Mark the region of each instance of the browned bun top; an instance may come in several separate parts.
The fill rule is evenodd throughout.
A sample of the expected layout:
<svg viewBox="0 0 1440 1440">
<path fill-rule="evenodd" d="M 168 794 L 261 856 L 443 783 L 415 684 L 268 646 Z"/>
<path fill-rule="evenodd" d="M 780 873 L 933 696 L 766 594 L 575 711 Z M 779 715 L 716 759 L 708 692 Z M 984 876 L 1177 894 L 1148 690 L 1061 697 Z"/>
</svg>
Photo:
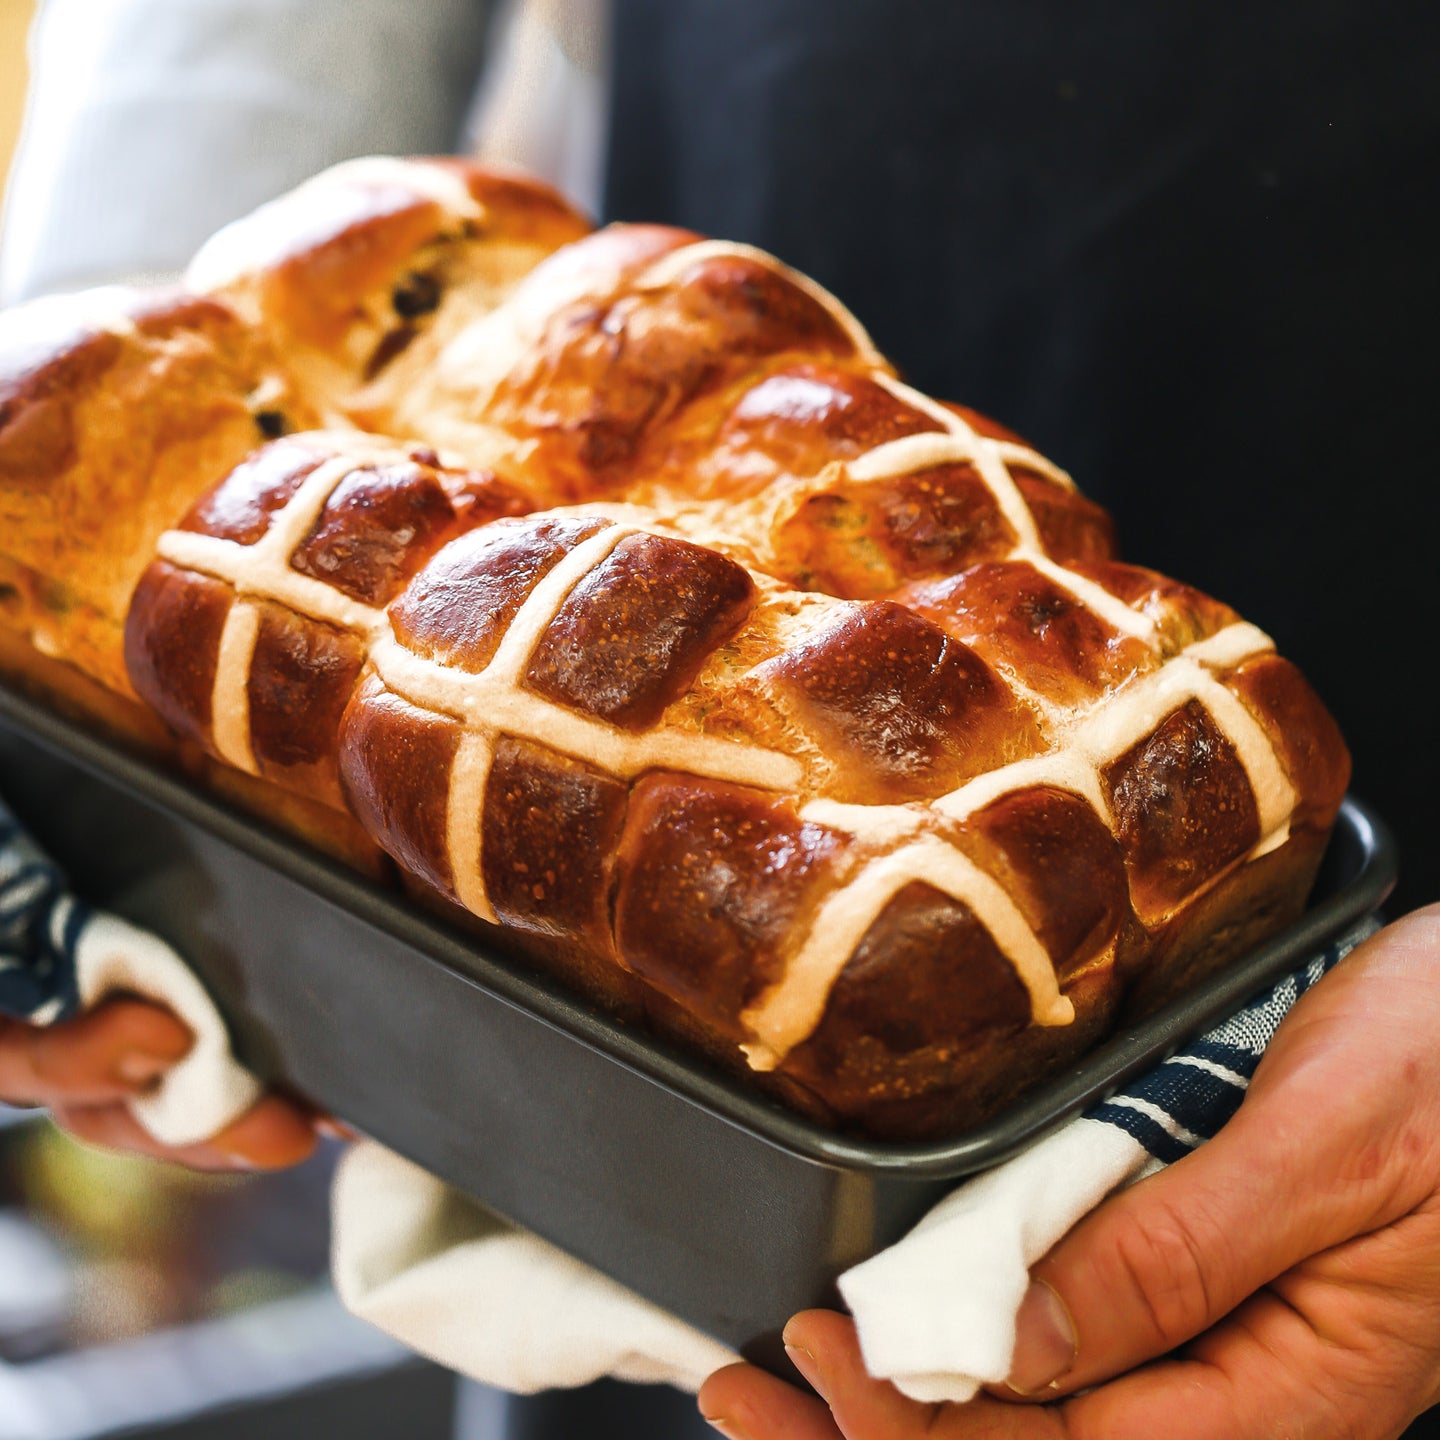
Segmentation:
<svg viewBox="0 0 1440 1440">
<path fill-rule="evenodd" d="M 466 528 L 530 508 L 530 500 L 493 475 L 446 465 L 431 451 L 355 434 L 318 432 L 280 440 L 258 451 L 207 492 L 157 544 L 159 556 L 141 577 L 126 625 L 126 662 L 136 690 L 177 733 L 221 760 L 316 799 L 342 806 L 336 755 L 341 717 L 359 681 L 373 632 L 384 623 L 384 608 L 438 549 Z"/>
<path fill-rule="evenodd" d="M 395 393 L 462 325 L 493 308 L 540 259 L 590 230 L 589 224 L 552 189 L 530 179 L 450 158 L 400 160 L 376 157 L 338 165 L 217 234 L 198 254 L 187 275 L 191 288 L 225 297 L 269 334 L 319 393 L 326 414 L 353 412 L 378 420 Z M 396 365 L 411 350 L 408 364 Z"/>
<path fill-rule="evenodd" d="M 160 533 L 203 487 L 223 477 L 278 425 L 313 425 L 316 413 L 297 392 L 263 336 L 221 301 L 189 295 L 116 289 L 39 301 L 0 314 L 0 586 L 8 599 L 9 622 L 49 653 L 63 656 L 113 688 L 126 689 L 118 635 L 132 591 Z"/>
<path fill-rule="evenodd" d="M 251 778 L 353 818 L 420 885 L 503 927 L 575 985 L 768 1080 L 814 1113 L 890 1135 L 956 1129 L 1099 1040 L 1127 1003 L 1151 1003 L 1285 922 L 1300 907 L 1349 773 L 1343 741 L 1315 695 L 1264 634 L 1214 598 L 1118 559 L 1110 518 L 1017 433 L 906 386 L 836 297 L 762 252 L 658 225 L 589 226 L 546 187 L 460 161 L 368 160 L 338 167 L 218 235 L 194 262 L 188 297 L 111 294 L 0 318 L 0 535 L 0 615 L 117 684 L 120 616 L 133 688 L 185 742 Z"/>
</svg>

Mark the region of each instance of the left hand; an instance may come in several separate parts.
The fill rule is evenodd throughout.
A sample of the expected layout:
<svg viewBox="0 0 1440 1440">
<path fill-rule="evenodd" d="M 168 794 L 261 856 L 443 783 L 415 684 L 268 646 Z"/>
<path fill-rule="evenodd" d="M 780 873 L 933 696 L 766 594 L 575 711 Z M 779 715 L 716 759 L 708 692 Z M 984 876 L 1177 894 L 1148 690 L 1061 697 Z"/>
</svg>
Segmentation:
<svg viewBox="0 0 1440 1440">
<path fill-rule="evenodd" d="M 113 998 L 86 1014 L 45 1029 L 19 1022 L 0 1018 L 0 1103 L 49 1107 L 57 1124 L 83 1142 L 166 1160 L 201 1170 L 280 1169 L 303 1162 L 317 1146 L 318 1118 L 292 1100 L 271 1092 L 212 1140 L 179 1149 L 162 1146 L 132 1116 L 128 1102 L 148 1094 L 189 1051 L 194 1040 L 186 1026 L 167 1009 L 139 1000 Z"/>
<path fill-rule="evenodd" d="M 1215 1139 L 1162 1172 L 1114 1196 L 1078 1225 L 1037 1267 L 1021 1314 L 1011 1381 L 1022 1389 L 963 1405 L 919 1405 L 866 1373 L 850 1320 L 816 1310 L 795 1317 L 785 1333 L 794 1360 L 828 1405 L 746 1365 L 732 1366 L 711 1377 L 699 1394 L 700 1410 L 732 1440 L 959 1440 L 969 1436 L 998 1440 L 1265 1440 L 1279 1436 L 1388 1440 L 1440 1397 L 1440 905 L 1408 916 L 1371 939 L 1301 1000 L 1271 1043 L 1239 1112 Z"/>
</svg>

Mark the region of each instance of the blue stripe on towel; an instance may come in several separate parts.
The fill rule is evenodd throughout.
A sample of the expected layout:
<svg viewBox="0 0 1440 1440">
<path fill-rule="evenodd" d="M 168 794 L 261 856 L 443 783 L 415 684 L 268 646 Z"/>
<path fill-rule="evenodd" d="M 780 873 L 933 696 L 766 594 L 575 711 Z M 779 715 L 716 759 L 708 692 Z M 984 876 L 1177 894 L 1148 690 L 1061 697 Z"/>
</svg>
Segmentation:
<svg viewBox="0 0 1440 1440">
<path fill-rule="evenodd" d="M 1118 1098 L 1104 1103 L 1086 1113 L 1088 1118 L 1105 1122 L 1129 1133 L 1155 1158 L 1167 1164 L 1172 1163 L 1190 1152 L 1194 1143 L 1173 1135 L 1153 1116 L 1126 1106 Z"/>
<path fill-rule="evenodd" d="M 92 912 L 69 893 L 64 874 L 28 837 L 8 809 L 0 801 L 0 1016 L 43 1024 L 72 1015 L 79 1009 L 74 958 L 79 937 Z"/>
<path fill-rule="evenodd" d="M 1246 1084 L 1208 1069 L 1191 1066 L 1178 1059 L 1172 1059 L 1159 1066 L 1130 1087 L 1127 1093 L 1144 1099 L 1167 1114 L 1180 1126 L 1203 1139 L 1209 1139 L 1230 1119 L 1244 1097 Z"/>
<path fill-rule="evenodd" d="M 1215 1135 L 1239 1108 L 1262 1056 L 1288 1011 L 1328 970 L 1379 927 L 1379 921 L 1369 918 L 1284 980 L 1173 1057 L 1130 1083 L 1123 1091 L 1087 1112 L 1087 1118 L 1116 1126 L 1135 1138 L 1154 1158 L 1168 1165 Z"/>
</svg>

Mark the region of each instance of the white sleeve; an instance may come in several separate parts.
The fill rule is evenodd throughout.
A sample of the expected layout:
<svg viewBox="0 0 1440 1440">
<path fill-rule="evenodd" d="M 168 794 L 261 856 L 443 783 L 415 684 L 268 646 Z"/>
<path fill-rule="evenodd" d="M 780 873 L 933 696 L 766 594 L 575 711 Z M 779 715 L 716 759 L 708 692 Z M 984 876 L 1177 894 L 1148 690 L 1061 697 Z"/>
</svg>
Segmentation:
<svg viewBox="0 0 1440 1440">
<path fill-rule="evenodd" d="M 338 160 L 369 153 L 445 153 L 455 149 L 481 64 L 486 0 L 44 0 L 31 40 L 33 82 L 19 151 L 9 186 L 0 256 L 0 303 L 131 277 L 175 275 L 214 230 Z"/>
</svg>

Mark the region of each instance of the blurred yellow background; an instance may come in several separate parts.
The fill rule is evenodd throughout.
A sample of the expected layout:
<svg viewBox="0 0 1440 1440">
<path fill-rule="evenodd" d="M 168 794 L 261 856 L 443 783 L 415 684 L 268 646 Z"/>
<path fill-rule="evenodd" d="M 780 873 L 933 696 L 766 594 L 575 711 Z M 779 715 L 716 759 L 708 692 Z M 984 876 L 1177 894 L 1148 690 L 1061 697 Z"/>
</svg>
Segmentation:
<svg viewBox="0 0 1440 1440">
<path fill-rule="evenodd" d="M 0 177 L 7 173 L 21 118 L 27 81 L 25 39 L 35 0 L 0 0 Z"/>
</svg>

